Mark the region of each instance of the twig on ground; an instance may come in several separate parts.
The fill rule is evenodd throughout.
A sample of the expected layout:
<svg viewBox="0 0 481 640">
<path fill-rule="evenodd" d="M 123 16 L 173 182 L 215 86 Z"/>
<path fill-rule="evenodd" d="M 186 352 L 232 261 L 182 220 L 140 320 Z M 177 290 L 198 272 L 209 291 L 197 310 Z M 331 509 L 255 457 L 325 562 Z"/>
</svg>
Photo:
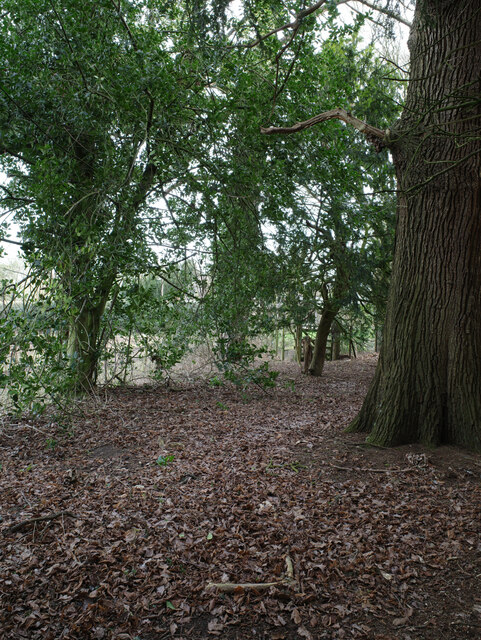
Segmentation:
<svg viewBox="0 0 481 640">
<path fill-rule="evenodd" d="M 287 578 L 290 580 L 294 580 L 294 575 L 292 559 L 288 556 L 286 556 L 285 560 L 286 564 L 286 568 Z"/>
<path fill-rule="evenodd" d="M 411 467 L 399 469 L 385 468 L 387 469 L 365 468 L 361 468 L 345 467 L 336 465 L 329 463 L 330 467 L 340 470 L 354 472 L 361 472 L 384 473 L 405 473 L 414 471 L 419 469 L 421 467 Z"/>
<path fill-rule="evenodd" d="M 285 580 L 280 580 L 282 581 L 278 581 L 267 583 L 208 583 L 206 587 L 207 589 L 214 588 L 221 592 L 226 593 L 232 593 L 238 590 L 248 590 L 250 589 L 258 591 L 265 590 L 273 587 L 287 584 Z"/>
<path fill-rule="evenodd" d="M 223 593 L 232 593 L 239 590 L 252 590 L 259 591 L 268 589 L 277 586 L 297 586 L 297 583 L 294 578 L 293 564 L 290 557 L 286 556 L 285 560 L 286 564 L 286 577 L 278 581 L 262 583 L 208 583 L 206 587 L 207 589 L 214 588 Z"/>
<path fill-rule="evenodd" d="M 60 517 L 68 516 L 74 518 L 78 518 L 80 517 L 69 511 L 62 511 L 51 514 L 44 516 L 28 519 L 8 527 L 3 531 L 4 535 L 7 535 L 21 530 L 31 525 L 34 525 L 39 522 L 50 521 L 56 519 Z"/>
<path fill-rule="evenodd" d="M 20 425 L 16 425 L 15 428 L 20 430 L 21 429 L 32 430 L 42 434 L 43 435 L 47 435 L 49 434 L 45 431 L 33 425 L 26 424 L 22 424 Z"/>
<path fill-rule="evenodd" d="M 374 444 L 366 442 L 353 443 L 344 441 L 342 441 L 344 445 L 360 448 L 377 448 L 383 450 L 389 450 L 389 447 L 385 447 L 381 445 Z"/>
</svg>

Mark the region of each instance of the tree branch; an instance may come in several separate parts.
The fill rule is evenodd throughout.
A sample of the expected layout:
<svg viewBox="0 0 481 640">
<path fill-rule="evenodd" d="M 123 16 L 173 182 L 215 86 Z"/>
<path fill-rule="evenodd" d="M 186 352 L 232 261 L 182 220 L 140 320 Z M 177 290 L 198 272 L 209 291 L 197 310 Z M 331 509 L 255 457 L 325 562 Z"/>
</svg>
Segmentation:
<svg viewBox="0 0 481 640">
<path fill-rule="evenodd" d="M 245 48 L 253 48 L 255 47 L 268 38 L 275 34 L 288 29 L 297 30 L 304 18 L 314 13 L 324 5 L 326 4 L 327 0 L 319 0 L 319 1 L 297 13 L 294 20 L 270 31 L 264 35 L 258 38 L 245 46 Z M 365 0 L 353 0 L 373 10 L 383 14 L 401 23 L 410 28 L 411 27 L 411 23 L 396 13 L 384 8 L 375 6 L 374 4 Z M 338 0 L 335 5 L 347 4 L 350 0 Z"/>
<path fill-rule="evenodd" d="M 298 13 L 295 17 L 294 21 L 285 24 L 278 28 L 274 29 L 250 43 L 244 46 L 247 48 L 253 48 L 268 38 L 275 34 L 290 28 L 290 29 L 297 30 L 299 27 L 302 19 L 313 13 L 325 4 L 327 0 L 319 0 L 319 1 L 303 10 Z"/>
<path fill-rule="evenodd" d="M 150 189 L 153 186 L 154 180 L 158 170 L 157 164 L 153 162 L 148 162 L 145 167 L 142 175 L 136 189 L 133 200 L 133 206 L 136 211 L 142 205 L 146 198 Z"/>
<path fill-rule="evenodd" d="M 320 123 L 334 119 L 338 119 L 352 126 L 364 134 L 369 142 L 373 143 L 378 151 L 387 145 L 387 132 L 371 125 L 357 118 L 342 108 L 336 108 L 317 115 L 308 120 L 296 123 L 289 127 L 261 127 L 260 130 L 263 135 L 288 134 L 296 133 Z"/>
<path fill-rule="evenodd" d="M 363 5 L 373 10 L 383 14 L 403 24 L 409 28 L 413 25 L 407 20 L 398 14 L 388 9 L 376 6 L 373 4 L 365 0 L 352 0 L 358 2 Z M 337 3 L 340 4 L 346 3 L 350 0 L 340 0 L 342 1 Z"/>
<path fill-rule="evenodd" d="M 139 51 L 138 50 L 138 46 L 136 41 L 129 26 L 121 12 L 120 1 L 117 5 L 113 0 L 111 0 L 111 4 L 112 4 L 122 24 L 128 35 L 130 41 L 135 52 Z"/>
<path fill-rule="evenodd" d="M 22 242 L 16 241 L 3 237 L 1 237 L 0 240 L 1 243 L 7 243 L 15 245 L 22 246 L 26 243 Z"/>
</svg>

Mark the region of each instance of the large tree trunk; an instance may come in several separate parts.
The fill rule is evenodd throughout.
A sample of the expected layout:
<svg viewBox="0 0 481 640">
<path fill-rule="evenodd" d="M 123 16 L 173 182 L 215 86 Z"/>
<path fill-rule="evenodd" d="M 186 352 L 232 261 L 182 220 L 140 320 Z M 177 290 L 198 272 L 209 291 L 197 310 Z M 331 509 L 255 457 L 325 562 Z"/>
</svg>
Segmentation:
<svg viewBox="0 0 481 640">
<path fill-rule="evenodd" d="M 405 111 L 390 136 L 400 191 L 393 271 L 380 359 L 374 380 L 360 413 L 349 430 L 369 432 L 369 442 L 386 445 L 420 442 L 430 445 L 450 443 L 481 450 L 481 54 L 481 6 L 478 0 L 426 0 L 418 3 L 409 43 L 412 63 Z"/>
<path fill-rule="evenodd" d="M 72 320 L 69 328 L 68 345 L 68 353 L 73 374 L 72 379 L 72 391 L 79 394 L 91 392 L 95 384 L 100 351 L 100 324 L 104 312 L 110 289 L 102 293 L 102 297 L 98 304 L 93 306 L 87 300 L 79 314 Z"/>
</svg>

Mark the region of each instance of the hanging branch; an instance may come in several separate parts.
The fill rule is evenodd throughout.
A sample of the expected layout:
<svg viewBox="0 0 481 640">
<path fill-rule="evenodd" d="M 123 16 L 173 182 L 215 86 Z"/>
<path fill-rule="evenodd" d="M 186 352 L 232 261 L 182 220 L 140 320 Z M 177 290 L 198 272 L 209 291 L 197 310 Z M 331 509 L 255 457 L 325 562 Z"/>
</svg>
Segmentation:
<svg viewBox="0 0 481 640">
<path fill-rule="evenodd" d="M 404 18 L 398 13 L 392 11 L 385 7 L 379 7 L 372 3 L 367 0 L 356 0 L 361 4 L 373 10 L 385 15 L 394 20 L 404 25 L 409 28 L 411 28 L 412 24 L 410 21 Z M 342 0 L 337 4 L 347 4 L 350 9 L 354 9 L 350 5 L 348 0 Z"/>
</svg>

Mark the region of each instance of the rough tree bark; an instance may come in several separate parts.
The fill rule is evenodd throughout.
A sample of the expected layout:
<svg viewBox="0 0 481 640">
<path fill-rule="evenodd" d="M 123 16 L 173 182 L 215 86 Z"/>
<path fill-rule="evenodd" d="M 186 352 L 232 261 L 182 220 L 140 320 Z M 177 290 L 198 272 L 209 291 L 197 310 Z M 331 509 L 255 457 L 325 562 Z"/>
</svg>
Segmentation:
<svg viewBox="0 0 481 640">
<path fill-rule="evenodd" d="M 478 0 L 424 0 L 418 2 L 409 42 L 411 57 L 411 76 L 403 115 L 388 137 L 397 172 L 399 187 L 398 219 L 392 278 L 380 359 L 374 380 L 359 414 L 350 427 L 351 431 L 369 432 L 368 441 L 383 445 L 421 442 L 430 445 L 449 443 L 481 450 L 481 94 L 481 6 Z"/>
<path fill-rule="evenodd" d="M 312 359 L 313 351 L 313 347 L 312 342 L 309 336 L 305 336 L 302 340 L 303 365 L 302 369 L 304 374 L 309 374 L 309 367 Z"/>
<path fill-rule="evenodd" d="M 303 359 L 302 350 L 302 326 L 296 325 L 294 334 L 295 344 L 296 359 L 298 364 L 300 365 Z"/>
<path fill-rule="evenodd" d="M 450 443 L 481 451 L 481 6 L 478 0 L 418 0 L 410 35 L 411 69 L 405 107 L 402 116 L 391 131 L 381 132 L 338 108 L 289 127 L 261 129 L 264 134 L 293 133 L 329 119 L 338 118 L 363 132 L 377 147 L 388 146 L 392 152 L 398 179 L 398 216 L 391 285 L 379 362 L 374 378 L 359 415 L 350 426 L 350 431 L 369 432 L 368 441 L 385 446 L 416 442 L 434 445 Z"/>
</svg>

